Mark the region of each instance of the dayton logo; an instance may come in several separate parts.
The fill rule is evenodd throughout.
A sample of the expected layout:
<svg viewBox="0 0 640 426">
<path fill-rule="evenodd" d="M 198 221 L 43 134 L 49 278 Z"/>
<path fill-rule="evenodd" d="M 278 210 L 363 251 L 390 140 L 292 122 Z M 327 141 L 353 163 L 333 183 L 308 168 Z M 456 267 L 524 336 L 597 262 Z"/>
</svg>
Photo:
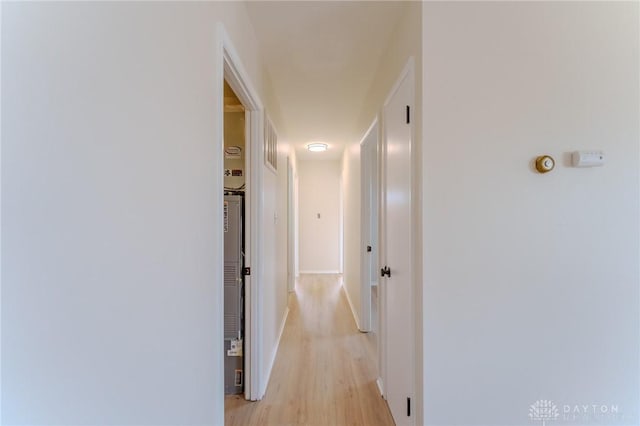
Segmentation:
<svg viewBox="0 0 640 426">
<path fill-rule="evenodd" d="M 557 407 L 552 401 L 548 400 L 539 400 L 529 407 L 529 417 L 534 421 L 542 421 L 542 426 L 546 426 L 546 422 L 548 421 L 557 419 L 560 415 Z"/>
</svg>

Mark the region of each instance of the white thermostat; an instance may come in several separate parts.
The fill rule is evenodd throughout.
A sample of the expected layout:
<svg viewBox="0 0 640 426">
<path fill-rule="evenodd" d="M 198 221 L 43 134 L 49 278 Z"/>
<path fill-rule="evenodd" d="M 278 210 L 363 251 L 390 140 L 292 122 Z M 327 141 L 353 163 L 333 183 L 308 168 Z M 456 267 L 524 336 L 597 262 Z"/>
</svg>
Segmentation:
<svg viewBox="0 0 640 426">
<path fill-rule="evenodd" d="M 572 165 L 575 167 L 589 167 L 604 166 L 604 151 L 576 151 L 572 153 Z"/>
</svg>

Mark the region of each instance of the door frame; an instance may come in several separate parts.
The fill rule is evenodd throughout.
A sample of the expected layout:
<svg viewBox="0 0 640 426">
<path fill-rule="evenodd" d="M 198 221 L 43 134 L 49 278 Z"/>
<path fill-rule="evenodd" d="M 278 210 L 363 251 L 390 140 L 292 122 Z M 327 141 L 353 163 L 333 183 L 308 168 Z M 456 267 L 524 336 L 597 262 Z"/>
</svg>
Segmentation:
<svg viewBox="0 0 640 426">
<path fill-rule="evenodd" d="M 295 259 L 295 253 L 296 211 L 297 201 L 295 187 L 296 174 L 293 168 L 291 156 L 287 156 L 287 161 L 287 289 L 289 293 L 295 291 L 296 274 Z"/>
<path fill-rule="evenodd" d="M 379 265 L 387 265 L 387 231 L 386 227 L 387 219 L 387 192 L 385 184 L 387 176 L 387 125 L 388 119 L 384 109 L 389 105 L 405 79 L 409 77 L 413 78 L 414 88 L 416 83 L 415 76 L 415 57 L 410 57 L 402 70 L 385 100 L 380 114 L 381 118 L 379 146 L 380 151 L 380 164 L 379 233 Z M 385 278 L 380 278 L 379 283 L 380 322 L 379 324 L 381 345 L 379 345 L 380 366 L 380 377 L 378 385 L 383 396 L 386 400 L 387 396 L 385 387 L 388 382 L 389 372 L 389 366 L 393 361 L 388 358 L 388 332 L 387 327 L 388 313 L 387 294 L 389 281 Z M 416 315 L 416 308 L 412 305 L 407 307 L 411 312 L 411 323 L 407 325 L 410 329 L 411 345 L 409 349 L 411 361 L 408 367 L 413 377 L 416 371 L 416 349 L 415 345 Z M 411 276 L 410 283 L 412 296 L 414 300 L 416 292 L 415 286 L 416 266 L 413 251 L 417 237 L 414 231 L 411 238 L 411 252 L 407 254 L 411 263 L 410 272 Z M 414 425 L 422 402 L 417 400 L 416 384 L 414 380 L 408 394 L 413 396 L 410 421 Z M 411 118 L 411 149 L 414 149 L 416 132 L 415 125 L 415 94 L 410 114 Z M 416 221 L 414 211 L 415 206 L 414 189 L 415 183 L 412 178 L 410 191 L 411 207 L 411 225 L 413 229 Z M 412 161 L 411 168 L 415 167 Z"/>
<path fill-rule="evenodd" d="M 263 187 L 262 168 L 264 154 L 262 149 L 264 134 L 264 107 L 236 50 L 222 23 L 217 23 L 216 28 L 217 51 L 216 58 L 215 86 L 217 92 L 216 103 L 218 110 L 217 119 L 220 124 L 216 146 L 221 156 L 215 160 L 216 175 L 220 177 L 220 181 L 213 190 L 216 195 L 215 205 L 220 214 L 220 224 L 223 207 L 223 187 L 222 178 L 224 169 L 222 152 L 223 152 L 224 123 L 223 86 L 225 79 L 245 108 L 245 175 L 246 179 L 245 200 L 245 265 L 258 272 L 261 268 L 263 238 L 259 220 L 262 216 L 263 207 L 260 195 Z M 245 276 L 245 306 L 244 365 L 245 395 L 246 400 L 260 400 L 261 379 L 260 362 L 263 348 L 261 342 L 262 330 L 260 318 L 261 305 L 259 273 Z M 223 255 L 214 260 L 214 267 L 219 273 L 219 291 L 223 292 Z M 224 321 L 222 320 L 214 335 L 223 336 Z M 224 378 L 224 356 L 219 367 L 220 374 L 215 377 Z M 223 354 L 221 337 L 220 342 L 220 354 Z M 222 254 L 222 234 L 219 242 Z M 220 318 L 224 309 L 220 309 Z"/>
<path fill-rule="evenodd" d="M 372 203 L 372 190 L 377 193 L 376 201 L 380 199 L 379 195 L 380 189 L 378 177 L 379 173 L 378 153 L 379 135 L 378 117 L 376 117 L 366 132 L 360 143 L 361 175 L 361 213 L 360 278 L 360 330 L 366 332 L 372 332 L 372 323 L 371 284 L 373 280 L 373 262 L 377 263 L 378 244 L 373 244 L 371 230 L 374 225 L 372 221 L 373 217 L 370 207 Z M 366 247 L 372 245 L 372 253 L 367 252 Z M 377 341 L 379 346 L 379 337 Z"/>
</svg>

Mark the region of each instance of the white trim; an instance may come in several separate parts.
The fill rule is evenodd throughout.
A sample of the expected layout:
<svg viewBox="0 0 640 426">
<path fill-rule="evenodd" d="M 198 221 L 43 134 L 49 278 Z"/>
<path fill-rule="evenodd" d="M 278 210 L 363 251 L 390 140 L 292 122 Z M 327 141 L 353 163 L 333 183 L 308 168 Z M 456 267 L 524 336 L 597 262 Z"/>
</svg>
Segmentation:
<svg viewBox="0 0 640 426">
<path fill-rule="evenodd" d="M 337 270 L 302 270 L 304 271 L 299 271 L 299 274 L 341 274 L 341 272 Z"/>
<path fill-rule="evenodd" d="M 264 396 L 266 392 L 266 388 L 270 378 L 277 354 L 282 337 L 288 316 L 289 312 L 289 308 L 286 308 L 282 320 L 280 328 L 278 335 L 277 342 L 274 348 L 269 365 L 265 372 L 266 372 L 264 380 L 262 386 L 260 394 L 260 399 Z"/>
<path fill-rule="evenodd" d="M 238 54 L 230 38 L 225 30 L 223 25 L 219 22 L 219 26 L 223 39 L 223 48 L 225 72 L 227 80 L 242 103 L 244 107 L 253 110 L 264 110 L 263 105 L 255 89 L 247 72 L 246 72 Z"/>
<path fill-rule="evenodd" d="M 294 260 L 294 270 L 295 282 L 297 283 L 300 275 L 299 266 L 299 180 L 297 170 L 294 169 L 294 201 L 295 199 L 294 208 L 294 254 L 293 252 Z M 296 159 L 296 168 L 297 166 L 297 157 Z"/>
<path fill-rule="evenodd" d="M 212 157 L 213 181 L 211 182 L 214 199 L 214 207 L 211 220 L 215 224 L 213 238 L 213 263 L 212 267 L 214 279 L 214 297 L 212 302 L 215 319 L 212 335 L 214 351 L 214 361 L 213 378 L 218 382 L 214 384 L 215 391 L 212 403 L 212 410 L 214 414 L 214 424 L 224 424 L 224 289 L 223 285 L 224 277 L 223 258 L 224 260 L 223 209 L 224 186 L 223 175 L 224 166 L 222 154 Z M 224 95 L 223 90 L 224 69 L 223 48 L 223 29 L 221 25 L 217 25 L 213 34 L 214 42 L 214 64 L 213 77 L 214 81 L 212 94 L 214 107 L 214 112 L 212 117 L 214 130 L 214 137 L 213 142 L 215 152 L 223 152 Z"/>
<path fill-rule="evenodd" d="M 286 161 L 287 171 L 287 288 L 288 292 L 293 292 L 295 289 L 296 276 L 295 271 L 295 207 L 296 202 L 295 197 L 294 173 L 291 156 L 288 156 Z"/>
<path fill-rule="evenodd" d="M 259 222 L 263 212 L 261 195 L 262 181 L 261 167 L 260 165 L 261 151 L 259 147 L 261 143 L 259 128 L 262 124 L 262 114 L 258 111 L 248 111 L 246 121 L 250 131 L 246 133 L 249 147 L 246 151 L 249 164 L 246 168 L 246 187 L 245 208 L 248 213 L 245 223 L 247 241 L 245 253 L 245 264 L 257 271 L 261 271 L 262 234 Z M 262 349 L 262 323 L 260 319 L 261 307 L 259 278 L 262 274 L 245 276 L 245 347 L 249 349 L 245 351 L 245 388 L 245 398 L 249 400 L 255 400 L 259 399 L 258 391 L 260 386 Z"/>
<path fill-rule="evenodd" d="M 376 169 L 375 174 L 373 168 L 377 168 L 378 164 L 374 162 L 378 156 L 372 156 L 370 151 L 374 151 L 377 155 L 377 145 L 379 141 L 378 126 L 378 117 L 376 117 L 371 124 L 360 142 L 361 175 L 360 196 L 361 205 L 360 254 L 360 305 L 361 331 L 368 332 L 372 331 L 371 310 L 371 283 L 374 277 L 371 276 L 374 257 L 378 252 L 378 245 L 372 241 L 371 228 L 372 230 L 372 212 L 369 206 L 371 206 L 372 198 L 369 185 L 372 177 L 380 175 Z M 375 146 L 371 147 L 369 141 L 375 130 Z M 368 253 L 365 249 L 366 245 L 372 245 L 372 253 Z M 374 182 L 375 190 L 379 193 L 379 181 Z"/>
<path fill-rule="evenodd" d="M 345 215 L 344 202 L 344 192 L 342 175 L 341 173 L 339 181 L 339 245 L 339 272 L 340 274 L 344 273 L 344 226 L 345 220 L 344 213 Z"/>
<path fill-rule="evenodd" d="M 383 183 L 386 178 L 384 167 L 384 155 L 386 155 L 384 148 L 383 138 L 385 133 L 384 123 L 381 110 L 378 117 L 377 154 L 378 192 L 377 196 L 378 222 L 378 240 L 377 263 L 379 268 L 383 263 L 383 257 L 386 253 L 385 247 L 386 241 L 383 231 L 384 223 L 386 219 L 383 189 Z M 377 276 L 377 297 L 378 301 L 377 318 L 377 359 L 378 374 L 377 383 L 383 397 L 386 399 L 384 383 L 383 377 L 386 377 L 386 366 L 385 362 L 386 352 L 385 344 L 386 332 L 386 327 L 384 313 L 386 310 L 386 299 L 382 293 L 386 288 L 381 285 L 382 279 Z"/>
<path fill-rule="evenodd" d="M 360 146 L 364 145 L 369 135 L 379 123 L 379 119 L 377 115 L 376 116 L 368 128 L 365 132 L 359 143 Z"/>
<path fill-rule="evenodd" d="M 384 398 L 384 388 L 382 380 L 379 376 L 376 380 L 376 384 L 381 396 Z"/>
<path fill-rule="evenodd" d="M 408 60 L 404 67 L 385 100 L 383 107 L 389 106 L 388 105 L 400 86 L 407 75 L 414 70 L 415 64 L 415 59 L 412 55 Z M 412 124 L 414 123 L 412 120 Z"/>
<path fill-rule="evenodd" d="M 2 226 L 0 226 L 0 259 L 3 259 L 2 254 Z M 2 65 L 1 67 L 2 60 L 0 54 L 0 94 L 2 91 L 2 86 L 1 82 L 3 81 L 1 77 L 2 71 Z M 1 221 L 2 214 L 2 198 L 0 195 L 0 224 L 4 223 Z M 2 127 L 2 118 L 3 116 L 1 112 L 2 108 L 2 102 L 0 102 L 0 130 Z M 2 13 L 4 2 L 0 2 L 0 22 L 2 22 Z M 0 140 L 0 164 L 2 164 L 1 160 L 2 154 L 2 143 Z M 0 274 L 0 289 L 2 289 L 2 274 Z M 2 390 L 0 385 L 0 401 L 3 401 L 2 396 Z M 2 342 L 1 344 L 2 339 L 0 339 L 0 354 L 2 354 Z M 2 44 L 2 33 L 0 30 L 0 47 Z M 0 318 L 2 318 L 2 314 L 1 303 L 0 304 Z M 2 188 L 1 181 L 2 172 L 0 175 L 0 188 Z M 0 406 L 0 419 L 2 418 L 1 411 L 2 411 Z M 222 342 L 223 337 L 218 341 Z M 0 363 L 1 366 L 1 360 Z"/>
<path fill-rule="evenodd" d="M 357 327 L 359 331 L 363 332 L 356 310 L 355 310 L 350 298 L 349 293 L 347 290 L 343 281 L 341 284 L 341 286 L 346 297 L 349 306 L 353 317 Z"/>
</svg>

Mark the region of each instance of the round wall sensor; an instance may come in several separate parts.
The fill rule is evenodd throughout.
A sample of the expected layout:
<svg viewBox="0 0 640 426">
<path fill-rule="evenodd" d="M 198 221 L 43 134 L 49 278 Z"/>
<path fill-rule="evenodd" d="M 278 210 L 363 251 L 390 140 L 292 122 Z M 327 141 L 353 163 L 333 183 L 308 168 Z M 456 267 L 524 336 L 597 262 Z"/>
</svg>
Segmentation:
<svg viewBox="0 0 640 426">
<path fill-rule="evenodd" d="M 550 156 L 548 155 L 544 155 L 536 158 L 535 166 L 537 171 L 541 173 L 546 173 L 554 169 L 555 163 L 554 159 Z"/>
</svg>

